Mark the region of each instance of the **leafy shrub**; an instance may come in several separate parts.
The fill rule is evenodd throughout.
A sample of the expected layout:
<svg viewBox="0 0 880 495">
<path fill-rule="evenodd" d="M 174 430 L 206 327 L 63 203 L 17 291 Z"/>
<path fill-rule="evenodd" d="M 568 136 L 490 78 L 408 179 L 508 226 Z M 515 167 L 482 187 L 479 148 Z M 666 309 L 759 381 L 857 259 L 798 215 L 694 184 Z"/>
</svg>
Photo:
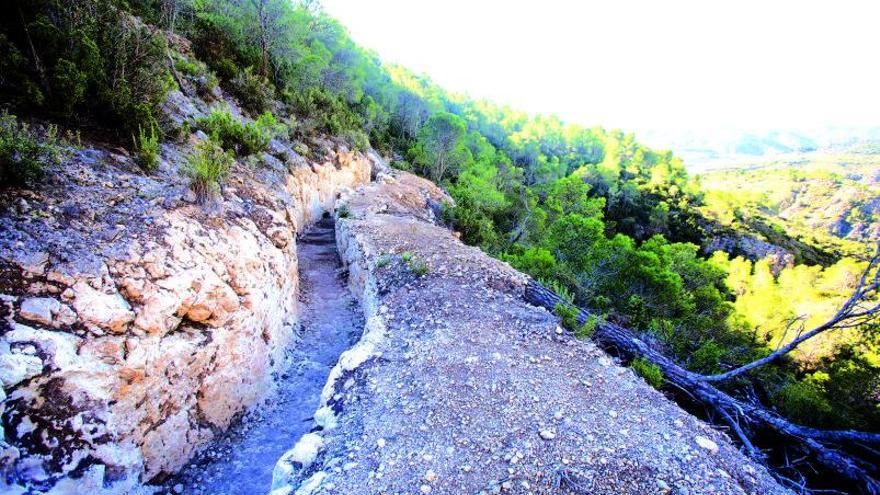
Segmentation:
<svg viewBox="0 0 880 495">
<path fill-rule="evenodd" d="M 206 133 L 215 137 L 224 149 L 233 150 L 240 156 L 244 156 L 265 151 L 273 137 L 286 132 L 286 127 L 279 123 L 272 114 L 268 112 L 263 114 L 253 123 L 244 123 L 231 114 L 228 108 L 214 107 L 208 116 L 200 118 L 197 123 Z"/>
<path fill-rule="evenodd" d="M 835 415 L 834 409 L 825 396 L 821 387 L 816 383 L 806 380 L 791 383 L 783 387 L 774 397 L 774 401 L 781 412 L 796 422 L 813 426 L 825 426 L 831 422 Z"/>
<path fill-rule="evenodd" d="M 50 125 L 44 135 L 40 136 L 25 123 L 20 123 L 16 116 L 3 111 L 0 115 L 0 186 L 22 185 L 40 178 L 43 174 L 46 166 L 59 163 L 61 156 L 56 128 Z"/>
<path fill-rule="evenodd" d="M 347 205 L 346 204 L 342 204 L 337 208 L 336 213 L 338 218 L 348 218 L 350 215 L 350 211 Z"/>
<path fill-rule="evenodd" d="M 209 69 L 205 63 L 199 60 L 188 58 L 179 53 L 174 52 L 173 57 L 175 69 L 190 81 L 196 85 L 200 94 L 205 95 L 209 95 L 219 84 L 217 76 Z"/>
<path fill-rule="evenodd" d="M 643 357 L 635 358 L 631 363 L 631 368 L 649 384 L 658 390 L 663 384 L 664 380 L 662 372 L 657 364 L 652 363 Z"/>
<path fill-rule="evenodd" d="M 579 312 L 577 308 L 573 305 L 561 302 L 558 302 L 554 307 L 554 314 L 561 319 L 560 324 L 565 328 L 572 331 L 576 331 L 578 327 L 577 318 Z"/>
<path fill-rule="evenodd" d="M 708 340 L 704 342 L 691 354 L 688 366 L 691 370 L 697 371 L 706 374 L 711 374 L 720 373 L 721 369 L 719 365 L 722 357 L 726 354 L 725 349 L 713 340 Z"/>
<path fill-rule="evenodd" d="M 584 340 L 591 338 L 600 322 L 601 318 L 594 315 L 590 315 L 587 319 L 575 332 L 575 337 L 579 339 Z"/>
<path fill-rule="evenodd" d="M 413 258 L 414 257 L 413 253 L 409 251 L 406 251 L 401 253 L 401 258 L 405 263 L 409 263 Z"/>
<path fill-rule="evenodd" d="M 225 179 L 234 160 L 231 153 L 223 149 L 219 143 L 210 138 L 198 144 L 194 153 L 188 157 L 183 171 L 191 180 L 190 185 L 200 203 L 203 203 L 209 199 L 218 191 L 220 183 Z"/>
<path fill-rule="evenodd" d="M 355 129 L 353 130 L 347 130 L 342 133 L 342 138 L 355 150 L 363 152 L 367 151 L 370 147 L 370 143 L 367 134 L 360 130 Z"/>
<path fill-rule="evenodd" d="M 305 91 L 296 93 L 294 97 L 293 105 L 297 113 L 317 120 L 317 130 L 340 136 L 345 130 L 360 130 L 362 123 L 360 118 L 344 100 L 325 89 L 310 88 Z"/>
<path fill-rule="evenodd" d="M 275 96 L 275 92 L 274 88 L 270 82 L 264 78 L 253 73 L 253 67 L 249 67 L 238 73 L 231 81 L 232 92 L 238 99 L 244 108 L 254 113 L 266 112 Z"/>
<path fill-rule="evenodd" d="M 398 170 L 407 171 L 412 171 L 412 165 L 405 160 L 393 160 L 390 164 L 391 167 Z"/>
<path fill-rule="evenodd" d="M 429 272 L 429 268 L 426 262 L 422 260 L 418 259 L 413 259 L 408 262 L 408 267 L 411 272 L 418 277 L 421 277 L 425 275 Z"/>
<path fill-rule="evenodd" d="M 375 268 L 379 269 L 388 266 L 391 262 L 391 257 L 387 255 L 382 255 L 376 260 L 375 264 Z"/>
<path fill-rule="evenodd" d="M 167 43 L 163 35 L 139 21 L 121 8 L 122 2 L 111 0 L 84 0 L 75 2 L 17 2 L 20 16 L 4 16 L 0 21 L 0 31 L 8 33 L 3 51 L 9 53 L 8 75 L 14 84 L 12 97 L 24 105 L 45 108 L 66 118 L 82 112 L 108 125 L 124 129 L 123 136 L 149 124 L 173 83 L 165 57 Z M 42 69 L 34 70 L 34 63 L 18 63 L 31 57 L 15 56 L 31 52 L 32 47 Z M 22 25 L 29 26 L 29 31 L 21 30 Z"/>
<path fill-rule="evenodd" d="M 159 141 L 159 137 L 155 126 L 149 126 L 149 133 L 145 132 L 143 128 L 139 128 L 137 136 L 132 135 L 136 151 L 136 160 L 143 169 L 148 172 L 153 171 L 158 166 L 159 152 L 160 148 Z"/>
</svg>

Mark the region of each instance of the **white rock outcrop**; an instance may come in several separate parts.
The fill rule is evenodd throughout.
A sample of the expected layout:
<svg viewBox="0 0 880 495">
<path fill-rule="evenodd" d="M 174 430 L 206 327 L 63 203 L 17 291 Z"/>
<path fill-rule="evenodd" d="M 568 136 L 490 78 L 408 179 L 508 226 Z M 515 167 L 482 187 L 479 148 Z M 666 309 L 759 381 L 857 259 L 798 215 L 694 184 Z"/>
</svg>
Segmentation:
<svg viewBox="0 0 880 495">
<path fill-rule="evenodd" d="M 18 489 L 3 484 L 7 478 L 32 489 L 54 493 L 128 493 L 158 476 L 176 471 L 240 413 L 259 402 L 271 391 L 273 374 L 285 367 L 287 354 L 296 338 L 298 274 L 295 234 L 333 207 L 339 193 L 369 181 L 373 164 L 369 157 L 329 141 L 315 144 L 310 161 L 297 155 L 288 145 L 279 145 L 286 161 L 257 170 L 239 166 L 224 189 L 222 202 L 204 207 L 187 203 L 186 187 L 176 173 L 156 178 L 127 172 L 131 160 L 100 149 L 79 151 L 56 177 L 61 186 L 45 195 L 27 192 L 29 207 L 47 213 L 38 220 L 12 207 L 0 219 L 0 379 L 4 399 L 0 407 L 5 442 L 0 442 L 0 493 Z"/>
</svg>

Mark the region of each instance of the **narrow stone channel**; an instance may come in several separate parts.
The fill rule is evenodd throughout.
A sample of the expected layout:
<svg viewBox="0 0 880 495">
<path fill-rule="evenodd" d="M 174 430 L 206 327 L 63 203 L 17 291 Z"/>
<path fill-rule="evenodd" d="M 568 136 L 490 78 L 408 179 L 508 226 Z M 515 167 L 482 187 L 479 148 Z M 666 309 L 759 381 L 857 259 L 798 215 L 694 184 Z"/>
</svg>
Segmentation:
<svg viewBox="0 0 880 495">
<path fill-rule="evenodd" d="M 313 427 L 312 416 L 319 405 L 320 394 L 330 370 L 335 364 L 340 354 L 356 341 L 363 328 L 363 315 L 340 274 L 341 263 L 336 250 L 334 225 L 332 219 L 324 219 L 304 234 L 298 241 L 298 253 L 301 288 L 300 295 L 302 332 L 301 339 L 293 351 L 292 368 L 279 380 L 277 393 L 263 406 L 248 414 L 225 435 L 204 451 L 176 476 L 165 485 L 165 493 L 228 495 L 266 495 L 269 491 L 275 462 Z"/>
</svg>

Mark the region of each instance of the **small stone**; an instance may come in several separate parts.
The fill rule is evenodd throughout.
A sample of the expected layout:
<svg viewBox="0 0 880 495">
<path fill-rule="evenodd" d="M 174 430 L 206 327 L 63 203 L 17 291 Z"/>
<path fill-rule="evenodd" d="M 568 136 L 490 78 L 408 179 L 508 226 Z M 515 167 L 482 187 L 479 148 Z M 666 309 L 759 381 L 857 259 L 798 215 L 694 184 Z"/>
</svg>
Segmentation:
<svg viewBox="0 0 880 495">
<path fill-rule="evenodd" d="M 431 483 L 437 480 L 437 474 L 432 470 L 428 469 L 430 470 L 427 470 L 424 476 L 425 481 Z"/>
<path fill-rule="evenodd" d="M 175 485 L 174 484 L 173 491 L 178 494 L 182 494 L 184 491 L 184 486 L 181 484 L 179 483 Z"/>
<path fill-rule="evenodd" d="M 426 484 L 424 484 L 420 486 L 420 491 L 421 493 L 426 495 L 431 493 L 432 491 L 432 487 Z"/>
<path fill-rule="evenodd" d="M 708 451 L 714 454 L 718 452 L 719 448 L 717 444 L 709 438 L 702 436 L 695 437 L 695 441 L 699 446 Z"/>
<path fill-rule="evenodd" d="M 378 448 L 384 448 L 386 444 L 386 440 L 383 438 L 379 438 L 376 443 Z"/>
<path fill-rule="evenodd" d="M 554 414 L 554 419 L 557 420 L 557 421 L 562 419 L 563 417 L 563 412 L 561 411 L 556 411 Z"/>
<path fill-rule="evenodd" d="M 53 315 L 58 313 L 61 309 L 61 305 L 55 298 L 39 297 L 25 299 L 21 304 L 20 313 L 21 318 L 49 326 L 53 320 Z"/>
<path fill-rule="evenodd" d="M 667 483 L 664 480 L 660 479 L 656 479 L 656 484 L 659 490 L 660 490 L 664 493 L 671 491 L 671 489 Z"/>
<path fill-rule="evenodd" d="M 549 430 L 541 430 L 539 434 L 542 439 L 547 440 L 552 440 L 555 438 L 556 434 L 553 432 Z"/>
</svg>

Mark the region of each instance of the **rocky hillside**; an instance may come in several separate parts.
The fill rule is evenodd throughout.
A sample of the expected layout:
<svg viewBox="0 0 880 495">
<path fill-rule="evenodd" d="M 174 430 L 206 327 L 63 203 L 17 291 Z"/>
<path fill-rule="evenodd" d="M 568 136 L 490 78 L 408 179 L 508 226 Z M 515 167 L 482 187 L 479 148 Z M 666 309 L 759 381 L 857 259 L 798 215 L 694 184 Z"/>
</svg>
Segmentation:
<svg viewBox="0 0 880 495">
<path fill-rule="evenodd" d="M 47 173 L 47 181 L 36 190 L 14 190 L 0 199 L 0 379 L 2 383 L 3 481 L 51 493 L 97 493 L 103 487 L 121 494 L 174 472 L 244 411 L 259 403 L 273 387 L 273 376 L 288 365 L 286 355 L 297 339 L 298 304 L 297 233 L 332 208 L 339 192 L 369 181 L 374 162 L 338 141 L 317 139 L 308 144 L 310 158 L 303 157 L 285 139 L 274 139 L 255 167 L 238 161 L 217 200 L 201 206 L 178 170 L 204 135 L 198 131 L 182 143 L 163 143 L 158 171 L 146 176 L 124 151 L 90 142 L 70 150 L 68 158 Z M 169 100 L 183 117 L 195 119 L 209 111 L 206 103 L 173 92 Z"/>
<path fill-rule="evenodd" d="M 721 249 L 731 253 L 743 253 L 754 259 L 784 252 L 803 263 L 828 265 L 845 256 L 864 257 L 871 253 L 880 236 L 880 189 L 877 168 L 880 156 L 870 153 L 809 153 L 784 159 L 756 160 L 747 168 L 719 170 L 699 175 L 706 195 L 706 204 L 700 209 L 706 217 L 715 222 L 716 242 L 710 249 Z"/>
<path fill-rule="evenodd" d="M 343 198 L 348 216 L 337 221 L 337 244 L 349 271 L 350 286 L 361 301 L 368 321 L 361 342 L 341 356 L 323 391 L 323 405 L 315 414 L 315 431 L 304 436 L 276 465 L 272 495 L 406 493 L 592 493 L 596 494 L 693 493 L 785 493 L 762 468 L 747 460 L 726 437 L 680 409 L 628 369 L 619 366 L 591 342 L 577 340 L 558 326 L 555 316 L 522 300 L 527 277 L 458 240 L 449 230 L 436 224 L 430 205 L 444 198 L 433 184 L 402 172 Z"/>
</svg>

